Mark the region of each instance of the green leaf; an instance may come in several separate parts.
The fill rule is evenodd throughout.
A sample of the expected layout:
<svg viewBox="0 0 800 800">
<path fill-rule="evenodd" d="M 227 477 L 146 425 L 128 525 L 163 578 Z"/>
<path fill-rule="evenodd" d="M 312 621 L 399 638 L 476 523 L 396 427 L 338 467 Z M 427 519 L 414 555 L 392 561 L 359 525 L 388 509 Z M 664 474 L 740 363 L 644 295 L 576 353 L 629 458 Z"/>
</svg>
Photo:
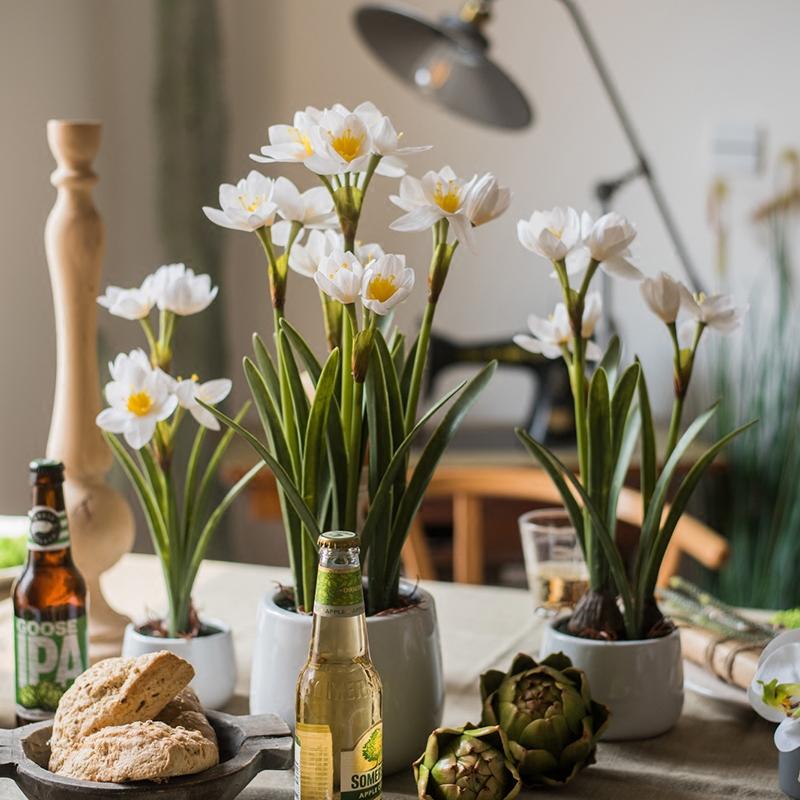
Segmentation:
<svg viewBox="0 0 800 800">
<path fill-rule="evenodd" d="M 205 408 L 224 424 L 233 429 L 250 445 L 271 470 L 282 487 L 291 506 L 300 518 L 303 524 L 314 540 L 314 546 L 321 533 L 319 527 L 312 513 L 295 487 L 293 479 L 280 463 L 276 460 L 263 443 L 258 440 L 252 433 L 216 408 L 198 400 L 199 404 Z"/>
<path fill-rule="evenodd" d="M 253 334 L 253 348 L 258 369 L 275 406 L 279 409 L 281 408 L 280 387 L 279 377 L 272 359 L 266 346 L 261 338 L 258 334 Z"/>
<path fill-rule="evenodd" d="M 385 384 L 389 408 L 389 419 L 392 424 L 392 436 L 394 442 L 400 442 L 404 438 L 403 403 L 398 375 L 394 361 L 382 336 L 378 334 L 375 338 L 374 346 L 378 354 Z"/>
<path fill-rule="evenodd" d="M 643 518 L 647 511 L 656 481 L 656 466 L 657 458 L 654 426 L 645 375 L 638 358 L 636 362 L 640 367 L 640 372 L 638 384 L 639 394 L 639 410 L 641 418 L 641 462 L 640 466 L 641 480 L 641 491 L 643 498 Z"/>
<path fill-rule="evenodd" d="M 322 370 L 322 366 L 300 333 L 284 318 L 280 322 L 281 329 L 285 332 L 293 349 L 297 353 L 309 374 L 315 386 L 319 380 Z"/>
<path fill-rule="evenodd" d="M 328 434 L 327 441 L 328 465 L 332 483 L 332 528 L 340 528 L 344 523 L 347 498 L 347 473 L 348 457 L 340 415 L 334 398 L 334 412 L 328 415 Z"/>
<path fill-rule="evenodd" d="M 387 566 L 392 565 L 398 560 L 409 529 L 440 459 L 463 419 L 493 375 L 497 365 L 497 361 L 492 361 L 477 373 L 468 383 L 459 397 L 448 410 L 426 444 L 415 466 L 394 518 L 387 556 Z"/>
<path fill-rule="evenodd" d="M 281 330 L 277 335 L 277 345 L 281 354 L 281 365 L 287 381 L 297 427 L 299 445 L 302 451 L 302 440 L 308 423 L 309 401 L 296 363 L 285 333 Z"/>
<path fill-rule="evenodd" d="M 379 519 L 386 503 L 390 501 L 393 484 L 397 477 L 398 471 L 406 468 L 406 457 L 411 445 L 418 434 L 431 417 L 435 415 L 446 403 L 464 389 L 468 385 L 465 380 L 434 403 L 428 411 L 422 415 L 409 433 L 395 450 L 390 463 L 382 478 L 377 491 L 371 500 L 369 510 L 361 534 L 361 547 L 364 551 L 369 547 Z"/>
<path fill-rule="evenodd" d="M 183 523 L 185 540 L 189 539 L 192 526 L 192 521 L 198 470 L 198 464 L 207 429 L 204 425 L 198 425 L 197 431 L 195 435 L 187 464 L 186 480 L 184 484 L 183 501 Z"/>
<path fill-rule="evenodd" d="M 170 556 L 167 544 L 167 536 L 165 522 L 152 486 L 139 470 L 131 457 L 114 434 L 102 433 L 103 437 L 122 467 L 138 496 L 153 539 L 154 546 L 163 563 L 169 564 Z"/>
<path fill-rule="evenodd" d="M 407 354 L 401 375 L 400 384 L 401 394 L 404 408 L 407 406 L 413 372 L 413 369 L 419 337 L 417 337 Z"/>
<path fill-rule="evenodd" d="M 325 453 L 322 435 L 327 426 L 328 415 L 332 404 L 332 397 L 338 374 L 340 353 L 337 347 L 330 352 L 317 383 L 314 398 L 309 415 L 304 440 L 303 479 L 302 483 L 304 500 L 310 509 L 319 514 L 321 507 L 321 498 L 319 492 L 319 483 L 321 467 Z"/>
<path fill-rule="evenodd" d="M 624 372 L 614 390 L 611 405 L 612 455 L 612 461 L 616 462 L 620 449 L 640 375 L 641 369 L 639 363 L 632 363 Z"/>
<path fill-rule="evenodd" d="M 185 578 L 185 585 L 188 591 L 193 584 L 200 566 L 203 560 L 212 536 L 219 524 L 223 516 L 232 503 L 247 486 L 252 479 L 265 465 L 263 460 L 255 465 L 228 491 L 219 504 L 210 515 L 201 533 L 193 550 L 190 565 Z"/>
<path fill-rule="evenodd" d="M 598 368 L 593 374 L 590 384 L 587 410 L 588 422 L 588 477 L 587 484 L 588 494 L 599 509 L 607 510 L 607 492 L 613 467 L 612 452 L 611 414 L 608 381 L 604 368 Z"/>
<path fill-rule="evenodd" d="M 518 438 L 530 453 L 548 474 L 562 498 L 563 503 L 578 537 L 582 552 L 585 552 L 584 524 L 581 509 L 561 473 L 559 466 L 553 461 L 548 450 L 533 439 L 527 431 L 518 427 L 514 429 Z"/>
<path fill-rule="evenodd" d="M 645 582 L 640 588 L 641 596 L 649 597 L 655 589 L 659 570 L 673 533 L 700 479 L 721 450 L 732 440 L 755 424 L 757 420 L 752 420 L 722 437 L 704 452 L 682 480 L 671 504 L 665 521 L 658 535 L 657 541 L 651 552 L 644 575 L 638 577 Z"/>
<path fill-rule="evenodd" d="M 635 450 L 640 430 L 641 416 L 633 411 L 628 416 L 619 450 L 617 454 L 609 491 L 607 524 L 610 531 L 615 534 L 617 522 L 617 509 L 619 496 L 627 476 L 633 454 Z"/>
<path fill-rule="evenodd" d="M 591 519 L 593 535 L 597 536 L 605 555 L 607 564 L 623 602 L 623 612 L 626 623 L 626 629 L 631 636 L 636 637 L 633 609 L 633 597 L 626 573 L 625 566 L 619 551 L 600 513 L 575 475 L 551 452 L 525 434 L 525 443 L 535 451 L 538 459 L 544 465 L 548 460 L 571 483 L 581 500 Z"/>
<path fill-rule="evenodd" d="M 219 464 L 226 451 L 234 435 L 234 431 L 229 429 L 222 434 L 207 463 L 205 468 L 191 508 L 191 513 L 187 530 L 189 537 L 193 538 L 194 521 L 198 519 L 204 510 L 209 490 L 216 475 Z M 251 401 L 246 401 L 233 420 L 239 424 L 247 413 L 251 406 Z"/>
<path fill-rule="evenodd" d="M 610 390 L 614 388 L 616 383 L 620 363 L 622 347 L 618 335 L 613 335 L 610 340 L 603 356 L 597 366 L 598 369 L 603 369 L 606 373 Z"/>
</svg>

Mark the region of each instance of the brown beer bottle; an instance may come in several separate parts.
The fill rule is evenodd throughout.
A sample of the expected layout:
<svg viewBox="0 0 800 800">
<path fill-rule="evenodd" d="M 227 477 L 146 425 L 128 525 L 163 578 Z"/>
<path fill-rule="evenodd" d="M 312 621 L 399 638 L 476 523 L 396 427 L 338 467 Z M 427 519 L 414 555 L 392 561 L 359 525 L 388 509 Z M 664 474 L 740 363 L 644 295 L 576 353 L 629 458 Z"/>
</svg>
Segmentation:
<svg viewBox="0 0 800 800">
<path fill-rule="evenodd" d="M 64 468 L 61 462 L 39 458 L 30 464 L 30 478 L 33 489 L 33 503 L 29 515 L 28 560 L 13 589 L 17 725 L 52 717 L 62 694 L 88 666 L 86 586 L 72 559 L 63 492 Z"/>
</svg>

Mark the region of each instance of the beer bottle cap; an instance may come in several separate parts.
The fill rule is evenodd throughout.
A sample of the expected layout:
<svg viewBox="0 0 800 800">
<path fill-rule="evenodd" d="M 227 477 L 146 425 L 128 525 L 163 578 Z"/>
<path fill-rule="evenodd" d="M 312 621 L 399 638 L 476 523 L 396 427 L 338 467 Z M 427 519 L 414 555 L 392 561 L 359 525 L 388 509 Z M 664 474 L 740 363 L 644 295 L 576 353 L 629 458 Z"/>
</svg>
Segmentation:
<svg viewBox="0 0 800 800">
<path fill-rule="evenodd" d="M 64 475 L 64 464 L 56 459 L 40 458 L 30 462 L 29 467 L 31 482 L 35 482 L 37 478 L 42 477 L 48 478 L 57 481 L 63 481 Z"/>
<path fill-rule="evenodd" d="M 356 533 L 349 531 L 330 531 L 322 534 L 318 540 L 319 547 L 328 547 L 345 549 L 359 546 L 359 538 Z"/>
</svg>

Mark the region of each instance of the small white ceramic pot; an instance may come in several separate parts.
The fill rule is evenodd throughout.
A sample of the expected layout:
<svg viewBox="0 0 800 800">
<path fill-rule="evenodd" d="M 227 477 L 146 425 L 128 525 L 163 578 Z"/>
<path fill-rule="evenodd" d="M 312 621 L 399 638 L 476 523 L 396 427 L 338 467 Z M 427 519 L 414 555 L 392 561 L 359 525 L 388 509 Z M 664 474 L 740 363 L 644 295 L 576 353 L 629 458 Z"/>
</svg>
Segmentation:
<svg viewBox="0 0 800 800">
<path fill-rule="evenodd" d="M 586 671 L 593 698 L 611 709 L 610 724 L 603 738 L 607 740 L 632 740 L 650 738 L 670 730 L 680 717 L 684 701 L 682 656 L 679 634 L 677 630 L 664 637 L 646 640 L 612 642 L 580 638 L 568 634 L 559 628 L 567 621 L 561 616 L 550 622 L 546 628 L 540 652 L 541 658 L 553 652 L 562 652 L 570 658 L 574 666 Z"/>
<path fill-rule="evenodd" d="M 400 612 L 367 618 L 367 627 L 371 658 L 381 678 L 383 687 L 384 773 L 389 774 L 406 768 L 424 751 L 428 734 L 441 723 L 444 701 L 444 684 L 439 633 L 433 597 L 420 587 L 401 581 L 401 593 L 407 596 L 412 594 L 421 602 Z M 281 608 L 276 601 L 282 593 L 278 591 L 266 595 L 259 604 L 251 681 L 250 714 L 277 713 L 293 728 L 295 717 L 295 695 L 297 678 L 307 658 L 311 631 L 311 617 Z"/>
<path fill-rule="evenodd" d="M 779 752 L 779 775 L 780 787 L 785 794 L 791 798 L 800 799 L 800 748 L 790 752 Z"/>
<path fill-rule="evenodd" d="M 127 625 L 123 639 L 122 656 L 133 657 L 162 650 L 169 651 L 191 663 L 196 673 L 191 685 L 204 708 L 221 709 L 233 697 L 237 674 L 231 627 L 219 620 L 209 618 L 201 620 L 202 625 L 215 631 L 206 635 L 190 638 L 164 638 L 151 636 L 138 632 L 132 624 Z"/>
</svg>

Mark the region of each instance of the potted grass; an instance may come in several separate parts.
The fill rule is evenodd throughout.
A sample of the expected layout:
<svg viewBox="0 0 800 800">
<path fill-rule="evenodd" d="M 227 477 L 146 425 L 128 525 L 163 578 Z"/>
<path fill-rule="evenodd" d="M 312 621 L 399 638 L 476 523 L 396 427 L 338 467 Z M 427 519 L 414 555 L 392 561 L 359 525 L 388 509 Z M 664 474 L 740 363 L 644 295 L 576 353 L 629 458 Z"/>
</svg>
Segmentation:
<svg viewBox="0 0 800 800">
<path fill-rule="evenodd" d="M 273 311 L 274 356 L 260 337 L 254 335 L 254 357 L 244 359 L 244 370 L 263 430 L 255 434 L 216 410 L 217 417 L 243 437 L 276 475 L 294 585 L 267 594 L 260 605 L 250 698 L 252 713 L 275 712 L 291 722 L 294 716 L 295 681 L 307 654 L 316 577 L 317 539 L 322 531 L 339 528 L 358 531 L 366 574 L 367 621 L 371 655 L 384 683 L 384 768 L 388 773 L 409 765 L 441 718 L 444 695 L 439 638 L 433 598 L 420 587 L 400 579 L 401 549 L 437 463 L 461 421 L 495 370 L 493 363 L 436 402 L 418 419 L 420 392 L 434 315 L 459 243 L 472 244 L 473 228 L 493 219 L 507 208 L 510 196 L 491 174 L 464 179 L 447 167 L 418 179 L 405 175 L 404 157 L 425 148 L 405 147 L 390 120 L 368 101 L 351 111 L 339 104 L 323 111 L 311 108 L 296 114 L 292 124 L 269 127 L 269 142 L 254 159 L 268 164 L 297 162 L 318 176 L 322 185 L 301 193 L 286 177 L 268 178 L 255 171 L 237 184 L 220 186 L 220 208 L 204 208 L 206 215 L 220 226 L 254 233 L 264 249 Z M 408 338 L 392 325 L 392 310 L 414 290 L 415 274 L 402 255 L 384 253 L 378 244 L 361 244 L 356 236 L 365 201 L 375 176 L 403 177 L 392 200 L 405 213 L 390 226 L 395 230 L 432 232 L 433 252 L 428 277 L 426 309 L 419 332 Z M 329 353 L 319 360 L 284 314 L 289 272 L 317 283 Z M 421 447 L 409 470 L 412 443 Z M 443 413 L 437 425 L 426 427 L 438 410 Z"/>
<path fill-rule="evenodd" d="M 588 569 L 589 587 L 568 619 L 553 620 L 546 631 L 542 652 L 564 652 L 578 668 L 586 670 L 597 700 L 613 709 L 606 739 L 644 738 L 664 732 L 676 723 L 684 703 L 680 640 L 674 625 L 660 612 L 654 594 L 659 569 L 673 532 L 701 476 L 720 450 L 752 423 L 733 430 L 711 445 L 680 480 L 676 473 L 679 463 L 685 463 L 690 447 L 715 413 L 714 405 L 682 429 L 684 405 L 700 341 L 708 328 L 726 333 L 737 328 L 744 312 L 728 295 L 692 295 L 687 288 L 663 272 L 655 279 L 647 278 L 631 263 L 629 247 L 636 234 L 635 228 L 617 213 L 607 214 L 596 221 L 571 209 L 557 208 L 518 222 L 518 235 L 523 246 L 550 261 L 563 291 L 563 300 L 548 319 L 529 317 L 530 336 L 521 334 L 514 340 L 525 349 L 566 361 L 574 402 L 579 470 L 576 476 L 549 450 L 520 429 L 516 434 L 555 483 L 577 535 Z M 613 338 L 604 354 L 591 338 L 601 313 L 600 295 L 590 289 L 599 269 L 613 277 L 639 281 L 643 300 L 665 326 L 673 348 L 674 395 L 666 447 L 659 455 L 646 378 L 638 359 L 623 369 L 619 339 Z M 628 563 L 616 539 L 617 503 L 635 448 L 640 448 L 642 523 L 636 554 Z M 671 504 L 666 500 L 675 483 Z"/>
<path fill-rule="evenodd" d="M 212 448 L 208 446 L 207 433 L 221 430 L 220 422 L 199 402 L 214 404 L 223 401 L 231 389 L 231 381 L 225 378 L 201 382 L 197 375 L 184 379 L 170 375 L 175 330 L 183 317 L 202 312 L 218 294 L 208 275 L 196 275 L 182 264 L 164 265 L 135 288 L 109 287 L 97 301 L 115 316 L 139 322 L 148 347 L 119 354 L 109 366 L 112 380 L 104 388 L 109 406 L 97 416 L 97 424 L 137 494 L 162 568 L 167 598 L 166 615 L 126 627 L 122 655 L 131 656 L 167 649 L 191 662 L 195 670 L 194 687 L 204 707 L 219 708 L 231 698 L 237 676 L 230 625 L 224 621 L 198 616 L 192 594 L 196 576 L 216 529 L 229 506 L 264 464 L 260 461 L 230 489 L 216 507 L 210 507 L 209 497 L 219 463 L 234 434 L 227 429 Z M 189 424 L 196 428 L 187 457 L 178 446 Z M 157 307 L 159 320 L 157 333 L 150 318 Z M 240 420 L 247 406 L 236 415 Z"/>
</svg>

